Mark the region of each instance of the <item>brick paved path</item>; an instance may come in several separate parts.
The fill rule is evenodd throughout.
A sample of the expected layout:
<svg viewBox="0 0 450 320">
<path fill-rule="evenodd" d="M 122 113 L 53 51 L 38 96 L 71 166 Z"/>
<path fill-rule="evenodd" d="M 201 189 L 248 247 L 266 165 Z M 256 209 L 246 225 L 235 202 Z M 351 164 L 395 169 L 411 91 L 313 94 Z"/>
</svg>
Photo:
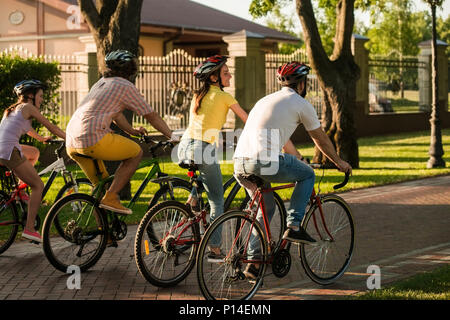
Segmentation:
<svg viewBox="0 0 450 320">
<path fill-rule="evenodd" d="M 351 205 L 356 225 L 356 246 L 352 262 L 348 271 L 338 282 L 325 288 L 315 284 L 305 275 L 298 258 L 294 257 L 290 273 L 285 278 L 279 279 L 269 275 L 255 298 L 260 299 L 331 299 L 336 296 L 352 294 L 366 289 L 367 269 L 368 265 L 378 265 L 381 269 L 381 286 L 416 273 L 432 269 L 439 265 L 450 263 L 450 175 L 373 188 L 352 191 L 339 194 Z M 128 237 L 116 248 L 107 248 L 102 258 L 91 270 L 82 274 L 80 290 L 68 290 L 66 284 L 68 276 L 54 269 L 47 261 L 40 246 L 34 245 L 24 241 L 16 241 L 10 249 L 0 256 L 0 300 L 11 299 L 48 299 L 52 300 L 69 299 L 108 299 L 197 300 L 202 298 L 197 285 L 195 271 L 183 282 L 174 288 L 164 289 L 155 287 L 146 282 L 137 271 L 133 256 L 134 234 L 137 226 L 129 226 Z"/>
</svg>

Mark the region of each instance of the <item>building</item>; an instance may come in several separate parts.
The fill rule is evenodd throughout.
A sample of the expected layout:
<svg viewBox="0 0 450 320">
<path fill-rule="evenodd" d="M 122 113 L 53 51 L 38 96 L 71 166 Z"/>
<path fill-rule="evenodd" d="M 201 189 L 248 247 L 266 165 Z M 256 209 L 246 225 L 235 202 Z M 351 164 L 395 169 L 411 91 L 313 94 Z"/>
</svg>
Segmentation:
<svg viewBox="0 0 450 320">
<path fill-rule="evenodd" d="M 227 54 L 227 46 L 222 37 L 243 30 L 260 35 L 264 38 L 261 49 L 267 52 L 277 52 L 277 46 L 278 42 L 295 43 L 300 40 L 289 35 L 188 0 L 144 0 L 142 9 L 141 20 L 140 54 L 147 56 L 162 56 L 176 49 L 182 49 L 193 56 L 208 56 L 214 54 Z M 87 26 L 77 6 L 77 0 L 2 0 L 3 9 L 0 13 L 0 51 L 15 46 L 20 46 L 37 55 L 45 54 L 50 55 L 68 55 L 77 52 L 96 51 L 95 44 Z"/>
</svg>

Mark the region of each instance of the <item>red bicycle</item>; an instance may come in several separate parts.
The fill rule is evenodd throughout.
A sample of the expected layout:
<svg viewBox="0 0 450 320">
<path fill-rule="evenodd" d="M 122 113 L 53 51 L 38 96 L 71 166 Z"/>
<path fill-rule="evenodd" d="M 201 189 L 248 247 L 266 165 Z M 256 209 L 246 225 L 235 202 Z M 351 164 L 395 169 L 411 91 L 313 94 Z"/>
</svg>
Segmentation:
<svg viewBox="0 0 450 320">
<path fill-rule="evenodd" d="M 263 187 L 264 181 L 255 175 L 250 175 L 245 178 L 257 185 L 257 189 L 247 208 L 243 210 L 233 210 L 224 214 L 212 223 L 205 234 L 201 242 L 197 257 L 197 275 L 199 286 L 204 297 L 209 300 L 224 299 L 251 299 L 260 287 L 266 274 L 266 268 L 270 265 L 275 276 L 280 278 L 286 276 L 290 269 L 292 260 L 290 250 L 292 243 L 286 240 L 274 241 L 267 216 L 262 193 L 294 187 L 294 183 L 266 189 Z M 354 246 L 354 223 L 350 208 L 342 198 L 334 194 L 321 195 L 313 190 L 308 208 L 301 225 L 317 242 L 313 244 L 296 244 L 302 265 L 306 273 L 313 281 L 322 285 L 331 284 L 340 278 L 349 266 L 352 257 Z M 207 257 L 210 238 L 214 232 L 220 232 L 222 236 L 221 249 L 226 257 L 222 262 L 209 262 Z M 250 263 L 258 266 L 256 279 L 247 279 L 244 274 L 245 267 Z M 335 190 L 344 187 L 350 178 L 347 173 L 342 183 L 334 186 Z M 261 218 L 257 217 L 259 209 Z"/>
</svg>

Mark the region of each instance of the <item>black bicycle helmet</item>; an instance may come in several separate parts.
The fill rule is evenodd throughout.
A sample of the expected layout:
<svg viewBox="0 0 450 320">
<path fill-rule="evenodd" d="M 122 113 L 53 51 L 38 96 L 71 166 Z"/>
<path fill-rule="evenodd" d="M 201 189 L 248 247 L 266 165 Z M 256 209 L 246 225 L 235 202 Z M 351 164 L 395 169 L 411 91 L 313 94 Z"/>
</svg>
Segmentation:
<svg viewBox="0 0 450 320">
<path fill-rule="evenodd" d="M 105 56 L 105 62 L 107 66 L 108 67 L 113 70 L 121 69 L 126 66 L 131 62 L 135 62 L 136 56 L 130 52 L 126 50 L 116 50 L 109 53 Z"/>
<path fill-rule="evenodd" d="M 47 85 L 38 80 L 23 80 L 16 84 L 14 88 L 14 91 L 17 96 L 19 96 L 23 95 L 28 91 L 36 89 L 40 89 L 44 90 L 47 89 Z"/>
<path fill-rule="evenodd" d="M 277 78 L 278 82 L 282 85 L 289 85 L 294 84 L 298 82 L 308 75 L 311 68 L 305 64 L 295 61 L 290 62 L 286 63 L 279 67 L 277 71 Z"/>
<path fill-rule="evenodd" d="M 197 66 L 194 72 L 194 76 L 201 81 L 205 81 L 208 80 L 210 75 L 215 71 L 221 68 L 226 62 L 228 58 L 228 56 L 219 55 L 216 55 L 212 56 L 207 58 L 207 59 Z"/>
</svg>

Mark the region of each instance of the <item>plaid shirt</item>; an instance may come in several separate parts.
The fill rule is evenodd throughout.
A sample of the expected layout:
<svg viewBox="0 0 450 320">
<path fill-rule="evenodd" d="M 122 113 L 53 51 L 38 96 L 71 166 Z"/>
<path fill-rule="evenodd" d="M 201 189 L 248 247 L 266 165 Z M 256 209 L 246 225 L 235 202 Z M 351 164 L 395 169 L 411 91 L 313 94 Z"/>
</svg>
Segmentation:
<svg viewBox="0 0 450 320">
<path fill-rule="evenodd" d="M 94 145 L 98 142 L 108 133 L 112 132 L 110 126 L 115 115 L 128 109 L 139 115 L 145 115 L 151 113 L 153 110 L 147 103 L 134 85 L 129 81 L 123 78 L 117 77 L 102 78 L 93 86 L 88 94 L 83 100 L 71 118 L 66 129 L 66 146 L 72 148 L 86 148 Z"/>
</svg>

